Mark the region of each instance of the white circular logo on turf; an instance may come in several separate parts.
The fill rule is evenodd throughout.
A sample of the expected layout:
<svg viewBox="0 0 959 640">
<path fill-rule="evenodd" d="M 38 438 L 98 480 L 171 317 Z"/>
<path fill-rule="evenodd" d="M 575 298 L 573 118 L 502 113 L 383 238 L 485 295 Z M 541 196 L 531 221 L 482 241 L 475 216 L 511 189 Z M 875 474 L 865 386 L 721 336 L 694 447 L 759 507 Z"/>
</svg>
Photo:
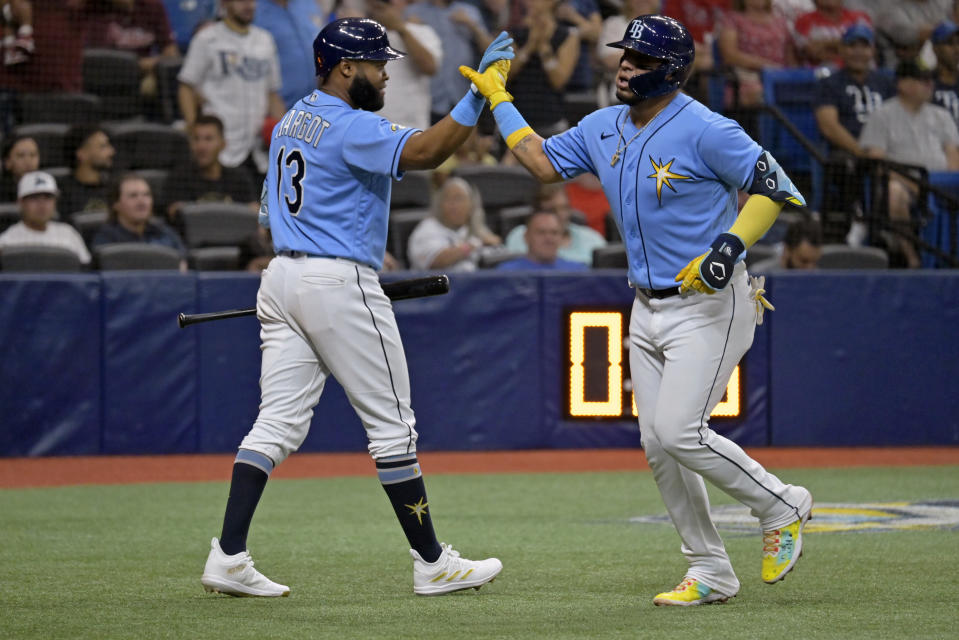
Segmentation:
<svg viewBox="0 0 959 640">
<path fill-rule="evenodd" d="M 814 505 L 812 519 L 804 528 L 804 533 L 833 532 L 851 532 L 913 530 L 940 528 L 959 529 L 959 500 L 934 500 L 917 502 L 847 503 L 818 503 Z M 746 533 L 759 533 L 758 520 L 750 515 L 747 507 L 737 504 L 717 506 L 711 509 L 711 517 L 718 528 L 727 531 Z M 666 514 L 634 517 L 628 521 L 635 523 L 672 523 Z"/>
</svg>

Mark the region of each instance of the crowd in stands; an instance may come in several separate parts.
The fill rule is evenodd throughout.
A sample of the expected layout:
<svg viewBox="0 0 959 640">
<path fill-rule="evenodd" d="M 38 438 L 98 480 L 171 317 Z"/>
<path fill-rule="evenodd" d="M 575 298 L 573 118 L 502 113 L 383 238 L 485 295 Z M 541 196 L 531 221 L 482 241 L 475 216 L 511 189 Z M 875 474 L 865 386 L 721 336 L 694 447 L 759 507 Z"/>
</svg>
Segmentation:
<svg viewBox="0 0 959 640">
<path fill-rule="evenodd" d="M 182 215 L 193 203 L 223 203 L 256 218 L 270 132 L 289 107 L 313 89 L 312 39 L 329 20 L 349 16 L 369 16 L 386 26 L 392 45 L 409 55 L 392 63 L 383 116 L 401 125 L 424 128 L 447 113 L 469 86 L 457 67 L 471 64 L 502 28 L 516 39 L 508 87 L 532 127 L 544 137 L 567 129 L 590 110 L 616 103 L 612 90 L 621 52 L 604 45 L 620 39 L 632 16 L 661 12 L 683 21 L 695 39 L 696 61 L 686 91 L 712 108 L 738 120 L 756 138 L 768 93 L 763 74 L 783 69 L 813 70 L 816 84 L 807 97 L 817 143 L 827 157 L 819 184 L 782 162 L 804 190 L 820 189 L 819 208 L 841 216 L 842 229 L 803 227 L 798 251 L 808 259 L 822 243 L 874 244 L 889 252 L 893 266 L 919 267 L 922 247 L 917 235 L 928 173 L 959 170 L 959 0 L 194 0 L 2 0 L 3 63 L 0 67 L 0 133 L 2 140 L 0 247 L 38 244 L 71 249 L 81 264 L 97 268 L 97 248 L 110 243 L 156 244 L 176 251 L 178 268 L 262 269 L 272 255 L 266 230 L 245 227 L 232 259 L 202 264 L 196 252 L 206 246 Z M 429 195 L 420 204 L 394 207 L 416 224 L 403 230 L 386 261 L 387 268 L 462 271 L 481 269 L 582 269 L 594 266 L 594 251 L 620 242 L 610 206 L 593 175 L 558 185 L 527 185 L 509 202 L 500 181 L 481 179 L 483 171 L 505 171 L 516 162 L 503 146 L 487 111 L 469 141 L 428 177 Z M 869 168 L 885 162 L 880 188 Z M 818 225 L 821 211 L 805 210 L 803 218 Z M 787 244 L 775 255 L 794 256 L 796 249 Z M 881 225 L 869 215 L 881 205 Z"/>
</svg>

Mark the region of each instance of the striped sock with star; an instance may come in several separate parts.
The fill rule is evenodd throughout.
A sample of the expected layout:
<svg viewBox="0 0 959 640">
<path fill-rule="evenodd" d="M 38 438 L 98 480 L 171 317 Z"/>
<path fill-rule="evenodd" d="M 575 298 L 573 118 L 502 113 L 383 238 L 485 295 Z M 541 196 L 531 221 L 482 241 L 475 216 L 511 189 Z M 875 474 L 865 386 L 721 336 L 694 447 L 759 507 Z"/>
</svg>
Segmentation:
<svg viewBox="0 0 959 640">
<path fill-rule="evenodd" d="M 415 454 L 407 454 L 378 459 L 376 463 L 377 472 L 381 483 L 389 498 L 398 519 L 411 547 L 428 563 L 435 562 L 441 554 L 442 550 L 436 538 L 429 511 L 425 487 L 420 468 Z"/>
</svg>

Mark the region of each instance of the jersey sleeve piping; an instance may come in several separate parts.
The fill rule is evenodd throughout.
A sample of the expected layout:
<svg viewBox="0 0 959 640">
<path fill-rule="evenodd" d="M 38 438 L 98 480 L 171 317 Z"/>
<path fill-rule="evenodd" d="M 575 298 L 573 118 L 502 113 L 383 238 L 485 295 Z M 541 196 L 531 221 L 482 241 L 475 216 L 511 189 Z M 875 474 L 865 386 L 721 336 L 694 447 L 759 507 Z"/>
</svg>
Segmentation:
<svg viewBox="0 0 959 640">
<path fill-rule="evenodd" d="M 415 133 L 422 131 L 418 129 L 411 129 L 400 137 L 394 150 L 394 156 L 391 165 L 391 175 L 397 179 L 401 178 L 403 172 L 400 172 L 398 167 L 402 151 L 408 138 Z"/>
</svg>

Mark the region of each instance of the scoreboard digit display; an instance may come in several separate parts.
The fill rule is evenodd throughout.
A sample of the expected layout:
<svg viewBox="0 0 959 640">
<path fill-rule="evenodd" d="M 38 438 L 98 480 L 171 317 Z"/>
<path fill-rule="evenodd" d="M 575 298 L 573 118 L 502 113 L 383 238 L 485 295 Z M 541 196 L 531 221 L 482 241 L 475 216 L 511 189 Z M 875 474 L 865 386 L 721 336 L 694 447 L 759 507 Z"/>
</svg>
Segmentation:
<svg viewBox="0 0 959 640">
<path fill-rule="evenodd" d="M 565 356 L 563 418 L 571 420 L 583 419 L 616 421 L 635 420 L 638 415 L 629 372 L 628 348 L 629 309 L 574 309 L 565 309 Z M 724 395 L 711 414 L 711 418 L 738 418 L 742 416 L 744 392 L 741 362 L 731 376 Z"/>
</svg>

